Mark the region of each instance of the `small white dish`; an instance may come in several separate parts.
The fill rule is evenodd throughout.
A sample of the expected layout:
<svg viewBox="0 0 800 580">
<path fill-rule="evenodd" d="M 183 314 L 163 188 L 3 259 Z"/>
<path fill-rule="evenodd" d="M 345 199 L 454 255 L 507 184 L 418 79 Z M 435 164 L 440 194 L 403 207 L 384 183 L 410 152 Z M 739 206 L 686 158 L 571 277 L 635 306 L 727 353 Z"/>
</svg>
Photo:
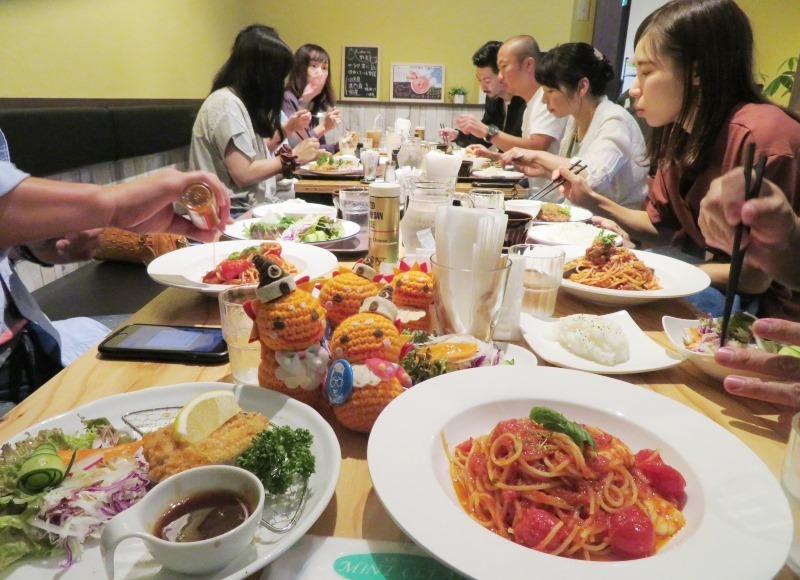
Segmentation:
<svg viewBox="0 0 800 580">
<path fill-rule="evenodd" d="M 466 160 L 472 161 L 472 171 L 481 170 L 489 161 L 489 159 L 484 157 L 478 157 L 466 156 L 465 159 Z"/>
<path fill-rule="evenodd" d="M 563 207 L 568 207 L 570 211 L 570 216 L 567 222 L 587 222 L 593 217 L 593 213 L 587 209 L 582 207 L 564 204 L 554 204 Z M 536 214 L 532 223 L 532 225 L 550 225 L 562 223 L 567 223 L 565 222 L 556 222 L 538 219 Z"/>
<path fill-rule="evenodd" d="M 538 225 L 529 227 L 527 237 L 529 242 L 547 245 L 581 245 L 588 247 L 599 234 L 613 235 L 617 246 L 622 245 L 622 238 L 613 232 L 582 222 L 565 222 L 548 225 Z"/>
<path fill-rule="evenodd" d="M 684 331 L 692 327 L 697 327 L 699 319 L 684 319 L 668 316 L 663 316 L 662 321 L 663 329 L 670 341 L 681 354 L 705 373 L 716 380 L 722 382 L 726 376 L 735 375 L 754 377 L 762 377 L 766 375 L 726 367 L 716 362 L 713 355 L 695 352 L 686 348 L 684 344 Z"/>
<path fill-rule="evenodd" d="M 702 291 L 710 285 L 710 278 L 706 273 L 694 265 L 660 254 L 635 250 L 631 250 L 646 266 L 653 269 L 661 287 L 659 290 L 621 290 L 595 287 L 577 283 L 566 278 L 563 279 L 561 288 L 566 292 L 588 302 L 609 306 L 629 306 L 638 305 L 660 299 L 684 297 Z M 586 246 L 563 246 L 566 255 L 565 264 L 585 253 Z"/>
<path fill-rule="evenodd" d="M 489 168 L 489 169 L 473 171 L 472 175 L 476 177 L 487 179 L 519 180 L 525 177 L 523 173 L 515 171 L 509 171 L 504 169 L 494 168 Z"/>
<path fill-rule="evenodd" d="M 506 210 L 524 212 L 522 213 L 527 213 L 534 217 L 539 213 L 542 203 L 541 201 L 525 199 L 517 199 L 513 200 L 508 200 L 503 203 Z"/>
<path fill-rule="evenodd" d="M 556 318 L 542 319 L 523 313 L 520 319 L 520 325 L 525 341 L 542 359 L 556 366 L 601 374 L 628 374 L 649 372 L 671 367 L 683 362 L 683 357 L 660 345 L 646 335 L 625 310 L 601 316 L 602 318 L 613 321 L 620 325 L 629 345 L 631 355 L 627 361 L 613 366 L 604 365 L 581 357 L 567 350 L 557 341 L 551 338 L 553 327 L 557 322 Z"/>
<path fill-rule="evenodd" d="M 252 209 L 252 216 L 260 218 L 272 213 L 278 213 L 291 218 L 301 218 L 307 215 L 320 216 L 327 216 L 335 219 L 337 215 L 337 210 L 335 207 L 316 203 L 308 203 L 301 199 L 295 199 L 273 204 L 263 204 Z"/>
</svg>

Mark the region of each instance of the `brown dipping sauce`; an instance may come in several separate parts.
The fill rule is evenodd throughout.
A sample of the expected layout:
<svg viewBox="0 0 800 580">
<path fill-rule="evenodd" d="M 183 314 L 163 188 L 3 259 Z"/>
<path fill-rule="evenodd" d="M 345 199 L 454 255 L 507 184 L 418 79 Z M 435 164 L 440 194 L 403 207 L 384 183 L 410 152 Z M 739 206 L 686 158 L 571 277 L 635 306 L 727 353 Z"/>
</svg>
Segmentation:
<svg viewBox="0 0 800 580">
<path fill-rule="evenodd" d="M 221 535 L 237 527 L 246 520 L 252 510 L 242 497 L 233 492 L 225 490 L 217 490 L 200 493 L 172 504 L 156 523 L 153 534 L 160 539 L 172 542 L 191 542 L 204 540 Z"/>
</svg>

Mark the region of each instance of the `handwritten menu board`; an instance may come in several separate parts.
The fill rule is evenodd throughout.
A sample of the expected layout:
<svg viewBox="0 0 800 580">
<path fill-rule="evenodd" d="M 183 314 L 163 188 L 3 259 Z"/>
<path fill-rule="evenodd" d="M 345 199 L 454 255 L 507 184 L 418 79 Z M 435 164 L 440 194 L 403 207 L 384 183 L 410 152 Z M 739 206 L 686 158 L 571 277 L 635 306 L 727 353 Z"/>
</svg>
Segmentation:
<svg viewBox="0 0 800 580">
<path fill-rule="evenodd" d="M 379 48 L 375 46 L 351 46 L 345 45 L 343 49 L 341 95 L 341 100 L 379 100 Z"/>
</svg>

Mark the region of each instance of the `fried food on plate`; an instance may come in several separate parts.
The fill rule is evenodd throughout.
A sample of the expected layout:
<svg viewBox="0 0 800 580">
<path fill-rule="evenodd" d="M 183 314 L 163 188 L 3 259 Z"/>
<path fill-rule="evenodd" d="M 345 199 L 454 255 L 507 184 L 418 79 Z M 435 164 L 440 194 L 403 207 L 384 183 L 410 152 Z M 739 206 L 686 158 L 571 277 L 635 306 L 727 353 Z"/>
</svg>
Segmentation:
<svg viewBox="0 0 800 580">
<path fill-rule="evenodd" d="M 261 431 L 268 428 L 269 422 L 263 415 L 257 413 L 239 412 L 205 438 L 195 443 L 177 442 L 173 437 L 173 428 L 172 424 L 153 432 L 145 434 L 143 438 L 143 453 L 150 466 L 149 475 L 153 481 L 158 482 L 170 476 L 194 467 L 229 462 L 252 445 L 252 438 Z"/>
</svg>

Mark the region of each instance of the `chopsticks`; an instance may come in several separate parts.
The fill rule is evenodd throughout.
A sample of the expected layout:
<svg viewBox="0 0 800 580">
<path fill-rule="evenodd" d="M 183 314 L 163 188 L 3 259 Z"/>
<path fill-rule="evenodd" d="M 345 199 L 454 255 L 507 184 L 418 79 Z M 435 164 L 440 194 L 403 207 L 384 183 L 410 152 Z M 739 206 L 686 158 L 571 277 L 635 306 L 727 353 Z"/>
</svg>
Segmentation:
<svg viewBox="0 0 800 580">
<path fill-rule="evenodd" d="M 552 181 L 538 192 L 529 198 L 531 200 L 538 200 L 555 190 L 566 181 L 562 176 L 557 179 Z M 573 161 L 569 168 L 570 171 L 574 170 L 575 175 L 579 174 L 588 167 L 588 165 L 584 165 L 580 159 Z"/>
<path fill-rule="evenodd" d="M 745 255 L 746 248 L 741 248 L 741 239 L 746 228 L 741 221 L 735 229 L 730 268 L 726 289 L 725 301 L 721 328 L 720 347 L 725 345 L 727 332 L 732 312 L 734 299 L 738 288 L 738 284 Z M 755 143 L 749 143 L 745 151 L 744 175 L 745 183 L 745 201 L 752 199 L 757 196 L 760 191 L 766 162 L 766 156 L 763 152 L 759 154 L 755 175 L 755 180 L 751 183 L 753 164 L 755 153 Z"/>
</svg>

